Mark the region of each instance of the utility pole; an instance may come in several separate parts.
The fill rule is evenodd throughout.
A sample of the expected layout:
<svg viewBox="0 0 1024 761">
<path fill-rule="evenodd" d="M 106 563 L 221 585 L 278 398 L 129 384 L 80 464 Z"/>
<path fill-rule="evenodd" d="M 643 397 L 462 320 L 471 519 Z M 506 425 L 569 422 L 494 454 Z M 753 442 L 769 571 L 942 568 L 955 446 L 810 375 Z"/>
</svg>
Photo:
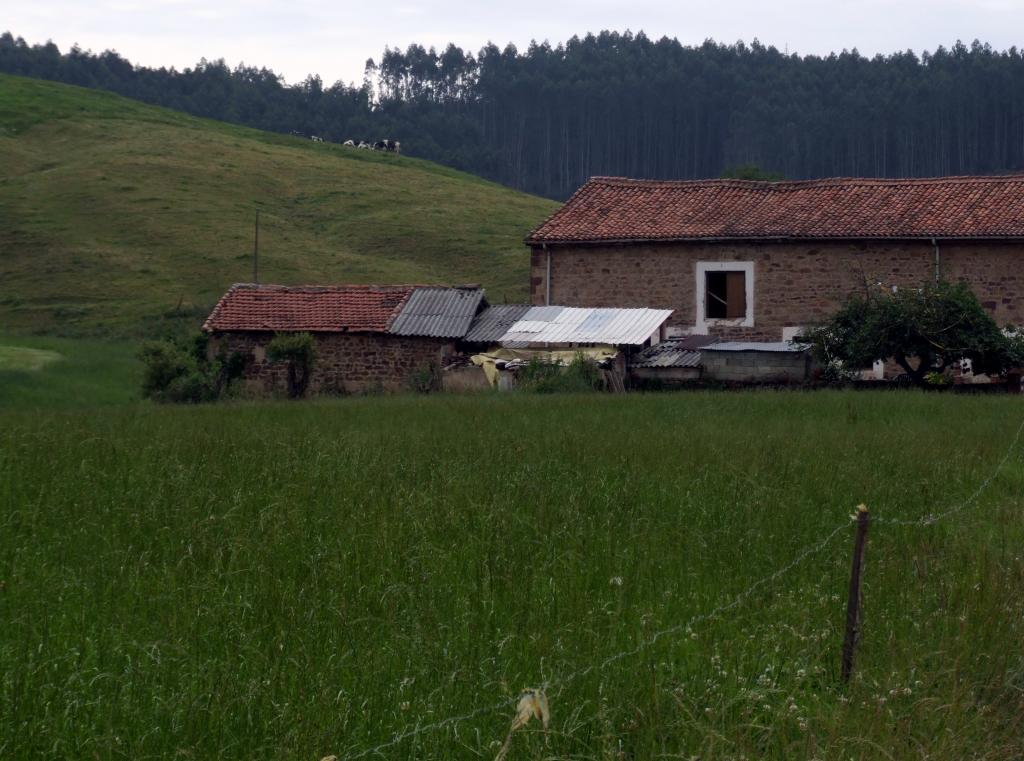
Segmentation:
<svg viewBox="0 0 1024 761">
<path fill-rule="evenodd" d="M 259 282 L 259 271 L 258 267 L 259 245 L 259 225 L 260 213 L 258 209 L 256 210 L 255 227 L 254 249 L 253 270 L 253 282 L 257 285 Z"/>
</svg>

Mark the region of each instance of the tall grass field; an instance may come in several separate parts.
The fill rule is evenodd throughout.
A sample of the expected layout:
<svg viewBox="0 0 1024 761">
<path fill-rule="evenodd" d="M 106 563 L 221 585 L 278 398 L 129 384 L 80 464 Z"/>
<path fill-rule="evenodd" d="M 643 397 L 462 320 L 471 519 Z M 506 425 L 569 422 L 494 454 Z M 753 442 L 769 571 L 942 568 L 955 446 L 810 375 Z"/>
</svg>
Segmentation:
<svg viewBox="0 0 1024 761">
<path fill-rule="evenodd" d="M 1020 399 L 929 394 L 744 392 L 647 396 L 511 396 L 371 398 L 179 408 L 132 404 L 89 410 L 0 412 L 0 759 L 493 759 L 507 736 L 521 689 L 543 688 L 551 708 L 549 727 L 534 719 L 511 737 L 508 759 L 1020 759 L 1024 753 L 1024 441 L 1006 454 L 1024 414 Z M 865 568 L 863 629 L 853 681 L 842 687 L 839 672 L 853 531 L 849 515 L 860 502 L 872 509 Z M 931 525 L 885 523 L 910 520 L 963 507 Z"/>
</svg>

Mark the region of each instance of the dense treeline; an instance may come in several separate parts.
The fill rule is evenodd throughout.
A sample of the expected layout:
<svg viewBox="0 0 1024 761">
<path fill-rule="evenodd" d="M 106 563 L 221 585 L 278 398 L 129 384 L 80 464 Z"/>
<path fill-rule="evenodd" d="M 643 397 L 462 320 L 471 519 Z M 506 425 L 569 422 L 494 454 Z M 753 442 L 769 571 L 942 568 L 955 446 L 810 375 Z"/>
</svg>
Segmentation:
<svg viewBox="0 0 1024 761">
<path fill-rule="evenodd" d="M 403 151 L 465 169 L 522 189 L 563 198 L 591 174 L 686 178 L 718 176 L 729 166 L 755 164 L 794 179 L 842 175 L 913 176 L 1024 171 L 1024 54 L 1015 48 L 999 52 L 977 42 L 919 55 L 909 52 L 866 58 L 853 51 L 824 57 L 787 55 L 758 43 L 687 47 L 672 39 L 651 40 L 642 34 L 604 32 L 558 45 L 533 44 L 525 51 L 488 45 L 474 56 L 452 45 L 440 52 L 414 44 L 405 51 L 386 49 L 378 64 L 370 60 L 363 84 L 326 86 L 315 76 L 290 86 L 271 70 L 204 61 L 186 70 L 137 68 L 112 51 L 97 55 L 74 48 L 63 55 L 53 43 L 31 46 L 9 34 L 0 35 L 0 70 L 104 89 L 200 115 L 282 132 L 297 131 L 333 139 L 390 137 L 402 141 Z"/>
</svg>

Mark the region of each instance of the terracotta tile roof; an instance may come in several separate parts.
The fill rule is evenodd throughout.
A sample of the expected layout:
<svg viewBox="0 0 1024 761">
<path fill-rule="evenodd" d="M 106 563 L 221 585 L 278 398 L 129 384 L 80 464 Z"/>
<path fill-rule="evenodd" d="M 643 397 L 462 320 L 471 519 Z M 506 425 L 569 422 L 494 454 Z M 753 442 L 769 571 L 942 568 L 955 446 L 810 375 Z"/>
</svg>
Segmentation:
<svg viewBox="0 0 1024 761">
<path fill-rule="evenodd" d="M 657 241 L 719 239 L 785 239 L 946 238 L 993 239 L 1024 238 L 1024 175 L 991 177 L 957 177 L 926 179 L 836 179 L 790 182 L 767 182 L 732 180 L 678 181 L 648 181 L 598 177 L 585 184 L 560 209 L 530 234 L 527 244 L 622 241 Z"/>
<path fill-rule="evenodd" d="M 207 331 L 249 331 L 386 332 L 415 287 L 410 285 L 389 286 L 351 285 L 318 287 L 310 286 L 291 287 L 275 285 L 236 284 L 221 298 L 202 327 Z"/>
</svg>

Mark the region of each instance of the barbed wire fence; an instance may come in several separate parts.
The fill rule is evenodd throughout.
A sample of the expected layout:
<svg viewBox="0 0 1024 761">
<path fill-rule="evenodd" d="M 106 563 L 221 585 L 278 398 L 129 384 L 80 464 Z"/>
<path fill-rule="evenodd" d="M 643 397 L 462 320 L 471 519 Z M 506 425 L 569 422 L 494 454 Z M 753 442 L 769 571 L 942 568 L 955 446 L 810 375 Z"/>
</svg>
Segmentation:
<svg viewBox="0 0 1024 761">
<path fill-rule="evenodd" d="M 631 648 L 620 651 L 597 662 L 543 682 L 536 692 L 545 694 L 555 689 L 561 689 L 595 671 L 601 671 L 619 661 L 638 655 L 654 645 L 663 638 L 690 631 L 695 627 L 720 617 L 726 613 L 739 607 L 758 591 L 783 577 L 805 561 L 809 557 L 824 550 L 844 531 L 856 523 L 856 515 L 831 529 L 823 538 L 803 547 L 787 564 L 756 580 L 729 600 L 705 612 L 694 615 L 684 622 L 656 631 Z M 377 756 L 409 739 L 427 733 L 439 731 L 487 715 L 514 708 L 522 696 L 517 695 L 471 711 L 432 722 L 404 728 L 382 743 L 362 749 L 350 749 L 338 757 L 346 761 L 354 761 L 372 756 Z M 947 510 L 928 514 L 917 519 L 896 519 L 872 518 L 871 523 L 875 525 L 921 527 L 930 526 L 977 505 L 980 498 L 1002 472 L 1024 434 L 1023 417 L 1005 452 L 993 470 L 967 498 Z"/>
<path fill-rule="evenodd" d="M 917 519 L 872 519 L 873 524 L 900 526 L 930 526 L 961 512 L 975 504 L 980 497 L 1003 470 L 1024 433 L 1024 419 L 1022 419 L 1006 451 L 991 474 L 962 502 L 954 507 L 938 513 L 929 514 Z"/>
</svg>

